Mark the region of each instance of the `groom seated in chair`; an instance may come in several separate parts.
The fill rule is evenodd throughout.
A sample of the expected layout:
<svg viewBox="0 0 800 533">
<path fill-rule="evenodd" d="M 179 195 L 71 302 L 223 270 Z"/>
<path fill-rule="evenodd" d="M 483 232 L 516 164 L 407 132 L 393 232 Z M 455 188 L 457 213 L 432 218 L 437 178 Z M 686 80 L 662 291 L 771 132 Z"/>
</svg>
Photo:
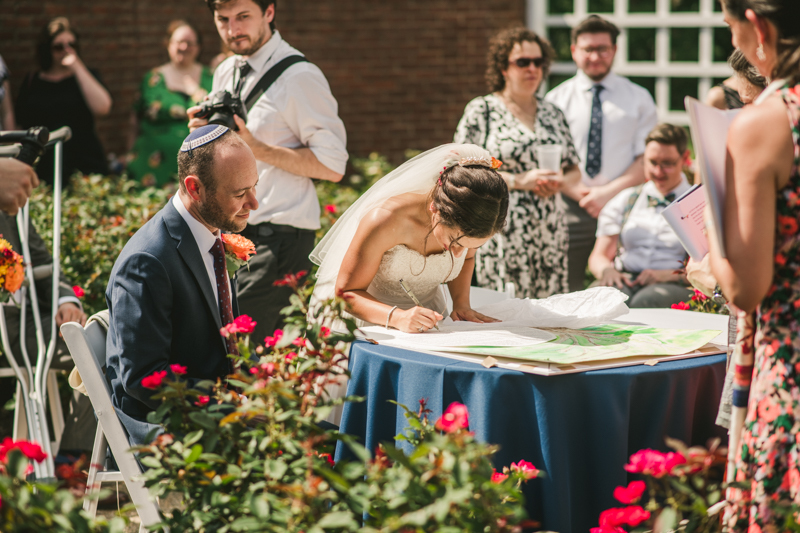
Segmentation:
<svg viewBox="0 0 800 533">
<path fill-rule="evenodd" d="M 240 232 L 246 225 L 250 212 L 259 206 L 254 194 L 258 176 L 253 152 L 238 135 L 224 126 L 208 125 L 197 129 L 186 138 L 178 156 L 179 191 L 170 202 L 135 234 L 122 251 L 114 266 L 106 292 L 106 299 L 110 313 L 110 324 L 107 339 L 107 378 L 112 391 L 112 401 L 133 445 L 148 444 L 148 434 L 159 427 L 147 422 L 147 414 L 158 408 L 160 401 L 151 399 L 154 391 L 142 386 L 142 379 L 156 372 L 171 374 L 171 364 L 186 367 L 184 378 L 192 386 L 199 381 L 223 378 L 232 371 L 229 353 L 236 353 L 235 341 L 221 336 L 220 329 L 237 315 L 236 280 L 227 275 L 221 231 Z"/>
</svg>

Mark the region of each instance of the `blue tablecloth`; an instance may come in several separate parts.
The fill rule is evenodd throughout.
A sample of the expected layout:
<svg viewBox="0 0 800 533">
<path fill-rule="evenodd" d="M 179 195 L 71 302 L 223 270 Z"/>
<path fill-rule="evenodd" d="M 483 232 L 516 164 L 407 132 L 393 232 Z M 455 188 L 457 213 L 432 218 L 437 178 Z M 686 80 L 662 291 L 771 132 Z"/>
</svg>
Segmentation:
<svg viewBox="0 0 800 533">
<path fill-rule="evenodd" d="M 502 446 L 494 458 L 497 469 L 524 458 L 546 472 L 547 478 L 529 481 L 525 489 L 528 512 L 547 529 L 562 533 L 585 532 L 596 525 L 601 510 L 618 505 L 613 498 L 613 489 L 630 481 L 622 467 L 633 452 L 645 448 L 667 450 L 663 440 L 667 436 L 692 444 L 704 444 L 713 436 L 725 437 L 725 431 L 714 424 L 724 379 L 726 355 L 722 354 L 642 366 L 635 366 L 548 377 L 497 368 L 487 369 L 472 363 L 357 341 L 351 348 L 349 394 L 367 397 L 365 402 L 345 405 L 341 425 L 342 432 L 360 437 L 363 444 L 373 452 L 379 442 L 390 441 L 406 427 L 402 410 L 386 400 L 395 400 L 416 410 L 420 398 L 426 398 L 434 421 L 451 402 L 460 402 L 468 406 L 470 427 L 478 440 Z M 337 459 L 349 454 L 341 445 L 337 451 Z"/>
</svg>

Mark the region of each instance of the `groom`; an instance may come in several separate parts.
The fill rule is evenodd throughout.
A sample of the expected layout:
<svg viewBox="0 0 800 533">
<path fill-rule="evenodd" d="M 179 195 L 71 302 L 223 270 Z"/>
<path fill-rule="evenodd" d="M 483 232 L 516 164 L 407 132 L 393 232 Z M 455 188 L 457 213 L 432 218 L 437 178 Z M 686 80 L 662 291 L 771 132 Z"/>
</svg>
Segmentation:
<svg viewBox="0 0 800 533">
<path fill-rule="evenodd" d="M 172 373 L 171 364 L 186 367 L 185 377 L 191 386 L 201 380 L 215 380 L 230 373 L 231 369 L 227 354 L 236 350 L 220 334 L 220 329 L 238 314 L 235 279 L 229 279 L 219 230 L 239 232 L 246 226 L 250 212 L 259 206 L 254 194 L 258 177 L 254 155 L 242 138 L 224 126 L 208 125 L 197 129 L 186 138 L 178 155 L 179 193 L 132 237 L 116 261 L 106 292 L 110 323 L 107 339 L 107 377 L 112 393 L 112 401 L 133 445 L 148 444 L 148 432 L 158 427 L 147 422 L 147 414 L 159 407 L 159 401 L 151 399 L 154 390 L 143 387 L 142 379 L 156 372 Z"/>
</svg>

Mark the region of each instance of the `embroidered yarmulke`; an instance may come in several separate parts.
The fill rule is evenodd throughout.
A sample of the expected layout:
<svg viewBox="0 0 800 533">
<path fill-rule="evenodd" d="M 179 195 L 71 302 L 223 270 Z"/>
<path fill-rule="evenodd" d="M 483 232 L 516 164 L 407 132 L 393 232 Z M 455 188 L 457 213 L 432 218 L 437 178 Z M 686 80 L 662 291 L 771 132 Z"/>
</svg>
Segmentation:
<svg viewBox="0 0 800 533">
<path fill-rule="evenodd" d="M 210 124 L 196 129 L 186 137 L 180 149 L 181 152 L 187 152 L 213 141 L 221 136 L 230 129 L 222 125 Z"/>
</svg>

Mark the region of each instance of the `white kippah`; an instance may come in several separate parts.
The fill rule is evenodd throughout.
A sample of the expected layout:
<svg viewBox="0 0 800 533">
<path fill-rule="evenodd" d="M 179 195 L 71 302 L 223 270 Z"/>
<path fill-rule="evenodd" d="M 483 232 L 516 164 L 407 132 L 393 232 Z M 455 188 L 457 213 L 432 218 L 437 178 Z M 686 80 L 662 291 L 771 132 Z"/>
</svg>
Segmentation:
<svg viewBox="0 0 800 533">
<path fill-rule="evenodd" d="M 210 124 L 198 128 L 189 134 L 181 145 L 180 152 L 189 152 L 194 149 L 206 144 L 212 142 L 227 132 L 230 129 L 222 125 Z"/>
</svg>

